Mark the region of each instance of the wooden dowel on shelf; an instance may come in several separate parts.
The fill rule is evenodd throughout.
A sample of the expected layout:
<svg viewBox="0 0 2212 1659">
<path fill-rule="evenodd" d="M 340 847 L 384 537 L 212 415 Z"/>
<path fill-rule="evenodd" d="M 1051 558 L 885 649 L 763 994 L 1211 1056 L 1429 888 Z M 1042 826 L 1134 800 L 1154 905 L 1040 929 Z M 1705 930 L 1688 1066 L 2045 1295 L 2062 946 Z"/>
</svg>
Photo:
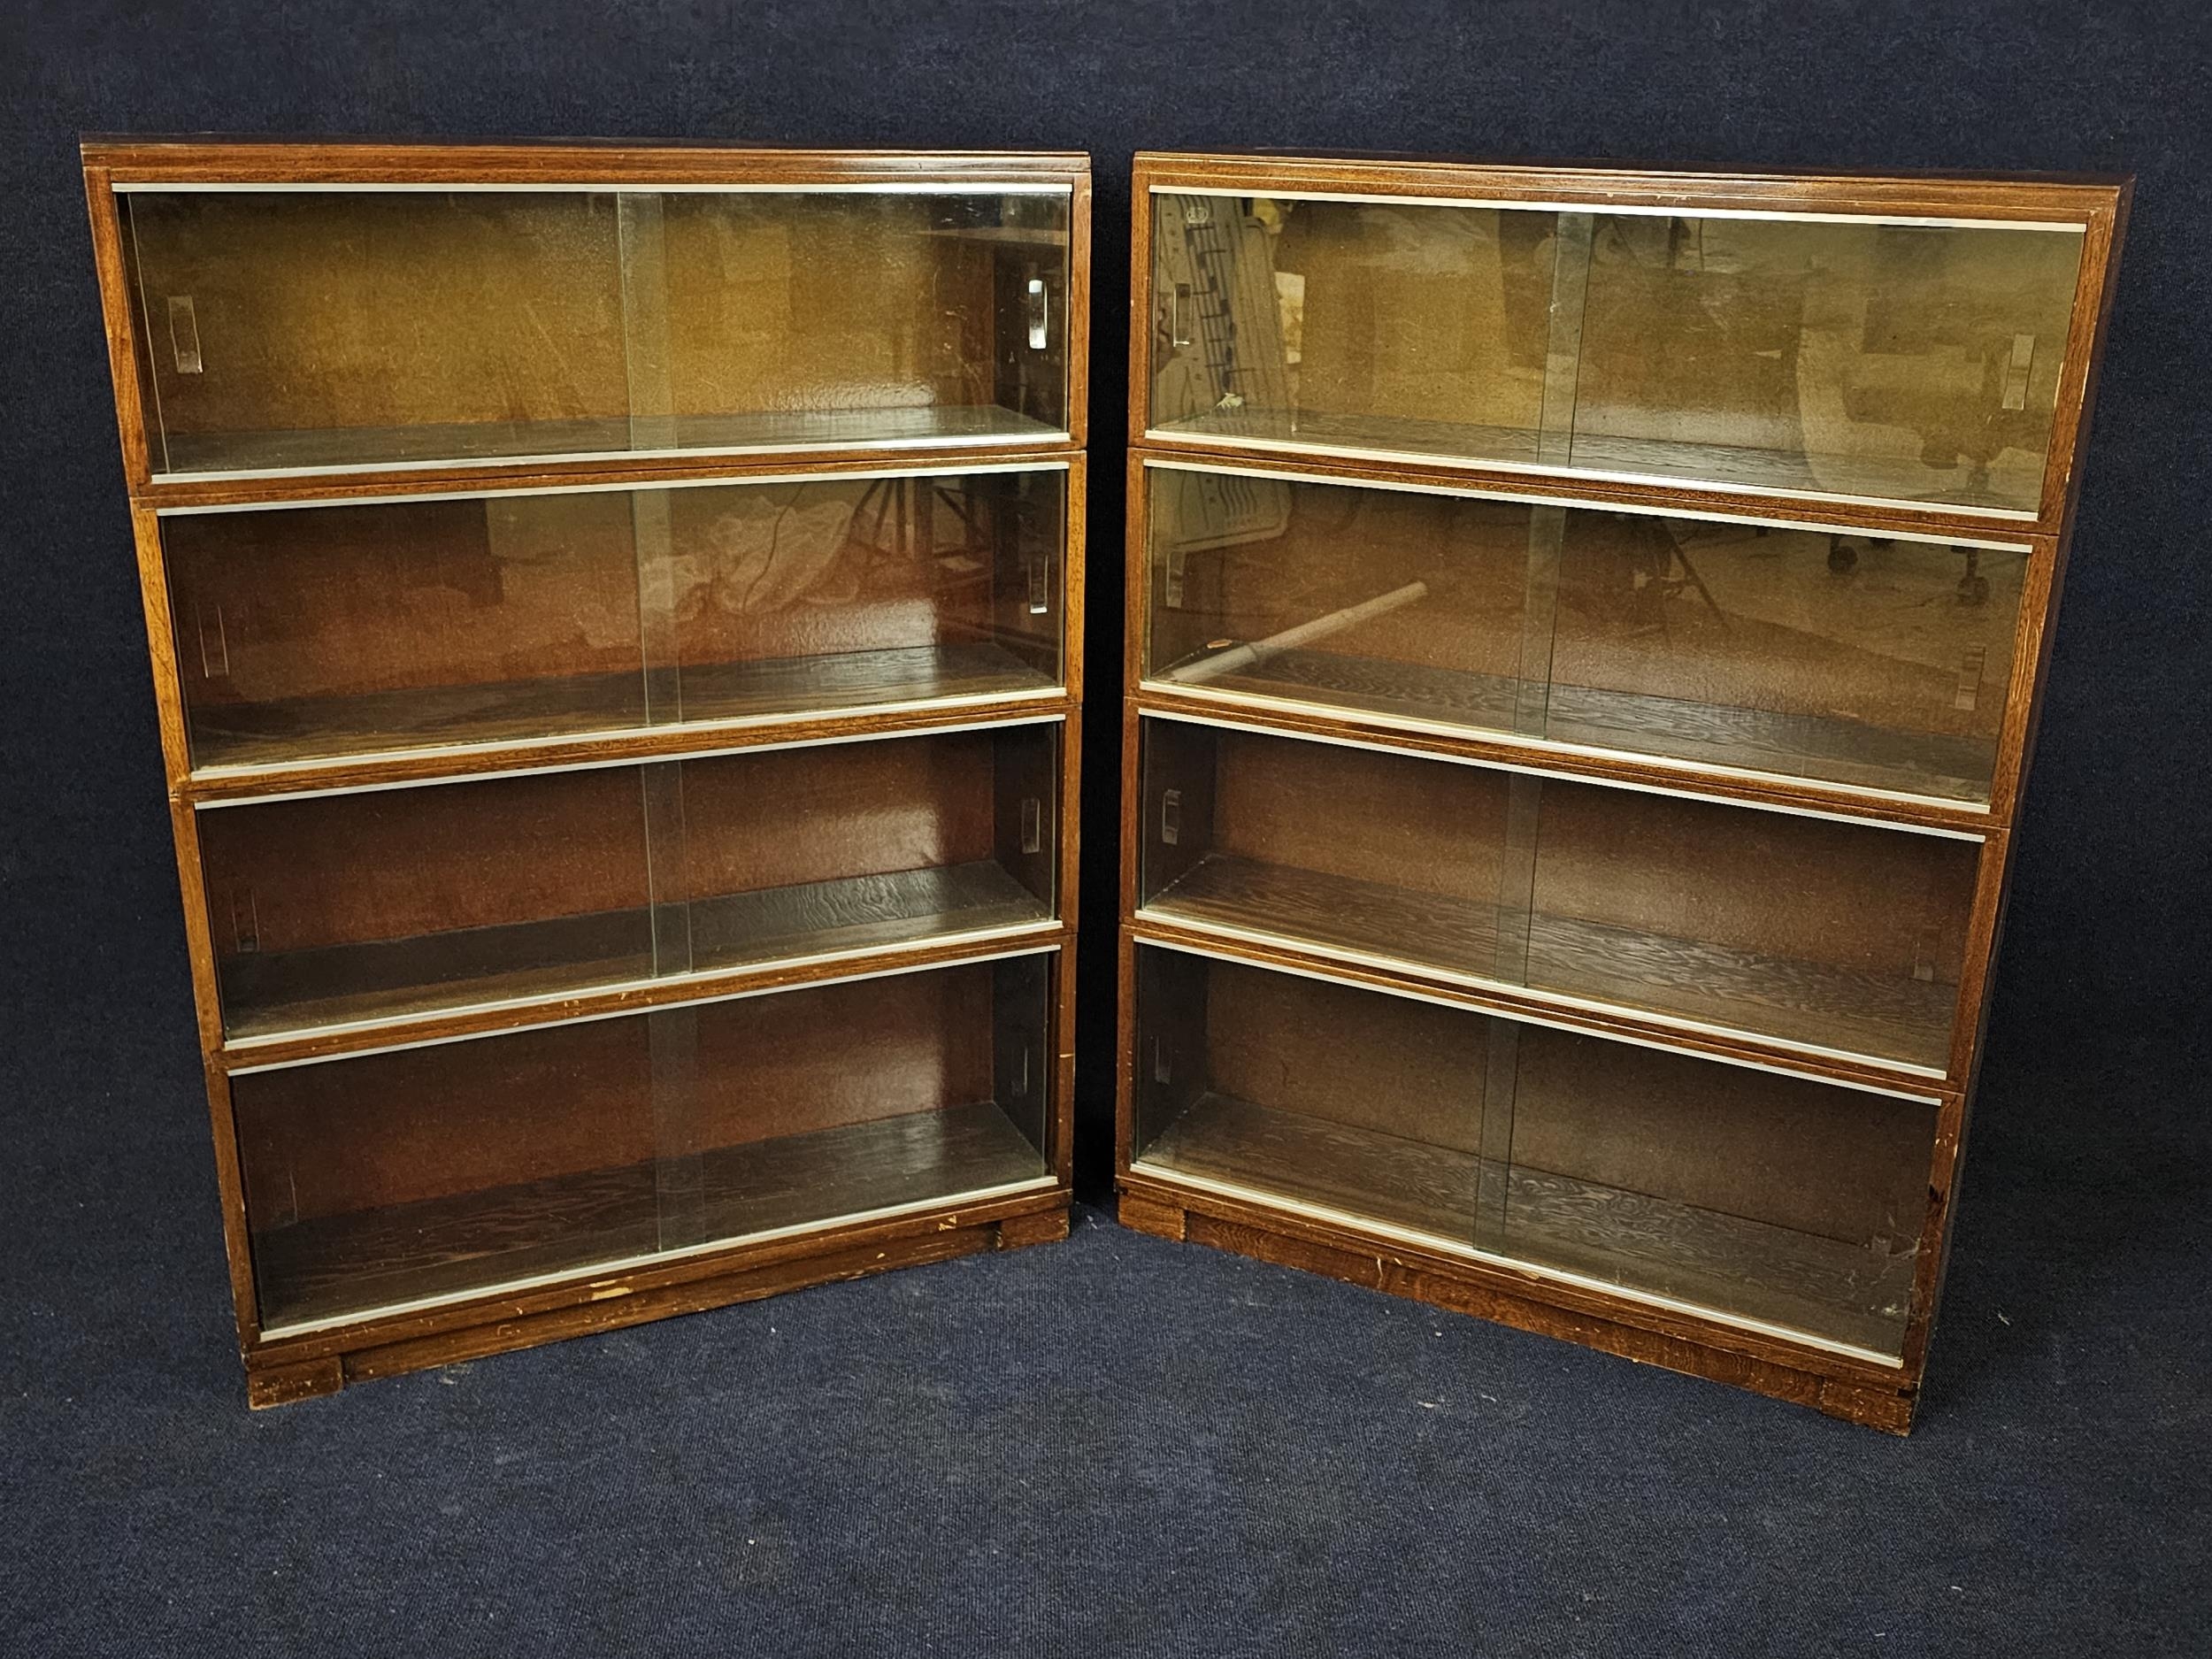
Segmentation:
<svg viewBox="0 0 2212 1659">
<path fill-rule="evenodd" d="M 1429 591 L 1426 582 L 1416 581 L 1363 602 L 1329 613 L 1266 637 L 1232 649 L 1176 670 L 1173 678 L 1186 683 L 1209 680 L 1256 664 L 1312 641 L 1385 614 L 1426 596 Z"/>
</svg>

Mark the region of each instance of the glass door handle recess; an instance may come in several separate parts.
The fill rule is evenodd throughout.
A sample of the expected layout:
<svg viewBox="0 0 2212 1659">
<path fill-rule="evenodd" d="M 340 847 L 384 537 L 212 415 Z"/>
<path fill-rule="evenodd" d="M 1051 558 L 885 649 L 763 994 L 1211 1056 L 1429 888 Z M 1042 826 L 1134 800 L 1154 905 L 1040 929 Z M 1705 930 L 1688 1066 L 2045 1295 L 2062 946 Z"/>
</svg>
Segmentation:
<svg viewBox="0 0 2212 1659">
<path fill-rule="evenodd" d="M 1048 343 L 1048 301 L 1047 285 L 1042 278 L 1033 277 L 1027 280 L 1028 311 L 1028 347 L 1033 349 L 1045 349 Z"/>
<path fill-rule="evenodd" d="M 1387 613 L 1427 596 L 1427 583 L 1417 580 L 1370 599 L 1175 670 L 1173 679 L 1185 683 L 1207 681 L 1261 662 L 1301 645 Z"/>
</svg>

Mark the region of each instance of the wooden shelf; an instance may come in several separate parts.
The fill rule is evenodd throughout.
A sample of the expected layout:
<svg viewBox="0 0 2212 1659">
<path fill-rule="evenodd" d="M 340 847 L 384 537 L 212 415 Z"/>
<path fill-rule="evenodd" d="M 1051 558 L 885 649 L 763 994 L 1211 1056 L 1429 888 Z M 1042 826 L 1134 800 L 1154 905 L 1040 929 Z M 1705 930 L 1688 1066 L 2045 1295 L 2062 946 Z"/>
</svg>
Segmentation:
<svg viewBox="0 0 2212 1659">
<path fill-rule="evenodd" d="M 956 934 L 1052 921 L 1055 910 L 994 861 L 849 878 L 715 897 L 665 907 L 686 918 L 688 950 L 656 972 L 652 911 L 639 908 L 365 943 L 225 958 L 221 965 L 221 995 L 229 1040 L 268 1041 L 334 1025 L 401 1021 L 460 1006 L 542 998 L 677 973 L 710 972 L 810 956 L 918 944 Z"/>
<path fill-rule="evenodd" d="M 984 1102 L 708 1151 L 700 1155 L 541 1179 L 485 1191 L 308 1220 L 252 1235 L 265 1324 L 279 1327 L 366 1315 L 382 1308 L 490 1289 L 501 1284 L 590 1270 L 593 1266 L 962 1195 L 1048 1175 L 1042 1155 L 994 1102 Z"/>
<path fill-rule="evenodd" d="M 1229 856 L 1211 855 L 1143 906 L 1141 913 L 1178 922 L 1272 934 L 1328 952 L 1349 952 L 1608 1005 L 1630 1015 L 1655 1013 L 1743 1034 L 1942 1071 L 1947 1063 L 1957 986 L 1854 971 L 1540 912 L 1529 916 L 1525 949 L 1517 937 L 1501 939 L 1497 905 Z"/>
<path fill-rule="evenodd" d="M 1969 737 L 1896 731 L 1840 717 L 1785 713 L 1563 684 L 1549 688 L 1542 739 L 1648 757 L 1767 773 L 1793 783 L 1837 784 L 1974 804 L 1986 803 L 1994 763 L 1994 743 Z M 1217 691 L 1286 699 L 1401 719 L 1465 726 L 1473 733 L 1512 742 L 1531 735 L 1513 729 L 1521 683 L 1516 679 L 1308 649 L 1294 649 L 1270 656 L 1251 669 L 1184 682 L 1178 673 L 1207 659 L 1178 664 L 1154 682 L 1196 696 Z"/>
<path fill-rule="evenodd" d="M 608 419 L 203 434 L 168 432 L 160 436 L 164 464 L 152 473 L 155 483 L 185 479 L 306 472 L 332 472 L 478 463 L 550 463 L 580 457 L 648 457 L 687 452 L 934 446 L 1067 437 L 1042 421 L 999 405 L 927 405 L 878 409 L 802 410 L 731 415 Z"/>
<path fill-rule="evenodd" d="M 375 693 L 365 695 L 198 707 L 193 711 L 191 738 L 197 771 L 298 765 L 357 756 L 449 746 L 506 743 L 634 728 L 641 723 L 641 675 L 636 672 Z M 701 725 L 782 714 L 827 714 L 848 709 L 1007 695 L 1056 688 L 1056 680 L 996 643 L 972 642 L 761 661 L 685 665 L 680 673 L 680 725 Z"/>
<path fill-rule="evenodd" d="M 1915 1257 L 1910 1251 L 1890 1253 L 1517 1165 L 1503 1171 L 1502 1217 L 1479 1215 L 1483 1161 L 1472 1154 L 1271 1108 L 1208 1092 L 1146 1147 L 1133 1168 L 1139 1174 L 1224 1183 L 1426 1235 L 1452 1247 L 1483 1250 L 1886 1356 L 1899 1351 L 1909 1301 Z"/>
<path fill-rule="evenodd" d="M 1703 485 L 1727 490 L 1869 501 L 2032 519 L 2037 516 L 2039 475 L 2024 497 L 1993 489 L 1970 468 L 1934 468 L 1913 460 L 1793 451 L 1682 441 L 1576 434 L 1566 459 L 1540 460 L 1538 433 L 1532 429 L 1425 419 L 1247 408 L 1210 411 L 1150 428 L 1149 436 L 1234 444 L 1240 442 L 1343 453 L 1536 468 L 1567 477 L 1586 472 L 1668 480 L 1690 489 Z"/>
</svg>

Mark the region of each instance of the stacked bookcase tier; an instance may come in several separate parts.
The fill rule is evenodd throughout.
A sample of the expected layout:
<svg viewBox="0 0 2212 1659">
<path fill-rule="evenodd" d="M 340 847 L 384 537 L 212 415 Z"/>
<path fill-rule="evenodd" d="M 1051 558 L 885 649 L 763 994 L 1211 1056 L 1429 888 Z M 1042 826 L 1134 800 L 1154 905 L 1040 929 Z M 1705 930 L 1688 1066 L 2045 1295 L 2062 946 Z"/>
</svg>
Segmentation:
<svg viewBox="0 0 2212 1659">
<path fill-rule="evenodd" d="M 121 233 L 145 329 L 152 476 L 180 479 L 657 454 L 1032 442 L 1070 434 L 1068 334 L 1073 180 L 1049 182 L 651 188 L 132 186 L 120 197 Z"/>
<path fill-rule="evenodd" d="M 1678 1029 L 1927 1079 L 1950 1075 L 1964 954 L 1984 843 L 1960 833 L 1915 832 L 1653 792 L 1634 791 L 1266 732 L 1261 727 L 1150 716 L 1142 726 L 1138 921 L 1258 940 L 1392 972 L 1494 987 L 1644 1021 L 1660 1039 Z"/>
<path fill-rule="evenodd" d="M 465 1355 L 1064 1231 L 1069 1171 L 1075 833 L 1088 181 L 1084 158 L 528 146 L 236 145 L 119 141 L 87 146 L 87 173 L 157 682 L 250 1395 L 262 1404 Z"/>
<path fill-rule="evenodd" d="M 1133 1173 L 1274 1198 L 1319 1214 L 1379 1225 L 1425 1242 L 1578 1276 L 1890 1363 L 1901 1353 L 1939 1103 L 1724 1064 L 1158 946 L 1139 944 L 1135 973 L 1140 1007 Z"/>
<path fill-rule="evenodd" d="M 260 1312 L 268 1332 L 362 1317 L 629 1263 L 1054 1182 L 1048 1056 L 1056 953 L 1002 958 L 239 1074 L 231 1085 Z"/>
<path fill-rule="evenodd" d="M 950 706 L 1059 695 L 1065 684 L 1066 569 L 1071 462 L 1061 457 L 925 472 L 900 470 L 722 478 L 634 487 L 501 489 L 257 509 L 180 509 L 158 514 L 192 770 L 202 777 L 303 767 L 420 749 L 513 746 L 608 733 L 717 727 L 927 705 Z"/>
<path fill-rule="evenodd" d="M 1271 157 L 1139 157 L 1134 189 L 1125 855 L 1124 1057 L 1118 1167 L 1133 1225 L 1394 1288 L 1903 1428 L 1918 1393 L 2009 849 L 2125 191 L 2108 183 L 1714 175 Z"/>
<path fill-rule="evenodd" d="M 1501 203 L 1395 195 L 1332 196 L 1257 181 L 1244 188 L 1154 183 L 1148 196 L 1152 342 L 1143 426 L 1157 438 L 1678 481 L 1711 489 L 1937 505 L 2016 518 L 2040 514 L 2090 227 L 2085 220 L 1703 210 L 1686 204 Z"/>
<path fill-rule="evenodd" d="M 1828 526 L 1580 504 L 1412 480 L 1361 479 L 1153 458 L 1143 466 L 1141 683 L 1191 699 L 1279 704 L 1395 730 L 1489 739 L 1549 756 L 1605 755 L 1681 772 L 1745 775 L 1789 787 L 1985 812 L 1993 802 L 2024 611 L 2048 565 L 2030 541 L 1902 535 L 1845 520 Z"/>
</svg>

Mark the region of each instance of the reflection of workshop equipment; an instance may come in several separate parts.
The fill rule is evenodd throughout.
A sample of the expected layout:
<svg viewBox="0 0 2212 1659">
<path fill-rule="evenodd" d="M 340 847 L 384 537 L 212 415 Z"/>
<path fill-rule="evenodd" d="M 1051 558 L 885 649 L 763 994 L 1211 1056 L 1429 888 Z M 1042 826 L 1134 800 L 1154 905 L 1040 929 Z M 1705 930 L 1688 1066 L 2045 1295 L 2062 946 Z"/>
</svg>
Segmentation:
<svg viewBox="0 0 2212 1659">
<path fill-rule="evenodd" d="M 1979 549 L 1970 547 L 1962 549 L 1965 569 L 1955 588 L 1959 603 L 1977 607 L 1986 603 L 1991 591 L 1987 579 L 1979 573 Z M 1860 555 L 1842 534 L 1831 534 L 1827 565 L 1832 573 L 1847 576 L 1855 571 Z M 1893 538 L 1863 537 L 1871 549 L 1885 549 L 1893 545 Z"/>
<path fill-rule="evenodd" d="M 1264 662 L 1271 657 L 1391 611 L 1427 596 L 1429 589 L 1426 582 L 1416 581 L 1386 593 L 1177 669 L 1172 678 L 1185 683 L 1207 681 Z"/>
<path fill-rule="evenodd" d="M 1234 472 L 1203 472 L 1157 468 L 1152 473 L 1153 489 L 1151 541 L 1163 573 L 1163 603 L 1172 609 L 1185 606 L 1187 557 L 1191 553 L 1280 538 L 1287 530 L 1290 513 L 1290 486 L 1286 481 Z"/>
<path fill-rule="evenodd" d="M 1724 633 L 1730 621 L 1700 575 L 1686 547 L 1687 524 L 1641 515 L 1592 512 L 1583 516 L 1591 533 L 1608 532 L 1612 539 L 1586 551 L 1578 549 L 1574 565 L 1591 574 L 1563 595 L 1568 602 L 1646 634 L 1664 632 L 1667 623 L 1664 603 L 1694 589 Z M 1617 554 L 1617 586 L 1602 580 L 1603 566 L 1593 562 L 1590 554 L 1601 549 Z"/>
<path fill-rule="evenodd" d="M 1156 369 L 1150 419 L 1156 426 L 1184 423 L 1213 411 L 1248 408 L 1280 418 L 1289 411 L 1288 378 L 1270 235 L 1257 219 L 1242 212 L 1238 198 L 1164 194 L 1156 199 L 1154 319 Z"/>
</svg>

